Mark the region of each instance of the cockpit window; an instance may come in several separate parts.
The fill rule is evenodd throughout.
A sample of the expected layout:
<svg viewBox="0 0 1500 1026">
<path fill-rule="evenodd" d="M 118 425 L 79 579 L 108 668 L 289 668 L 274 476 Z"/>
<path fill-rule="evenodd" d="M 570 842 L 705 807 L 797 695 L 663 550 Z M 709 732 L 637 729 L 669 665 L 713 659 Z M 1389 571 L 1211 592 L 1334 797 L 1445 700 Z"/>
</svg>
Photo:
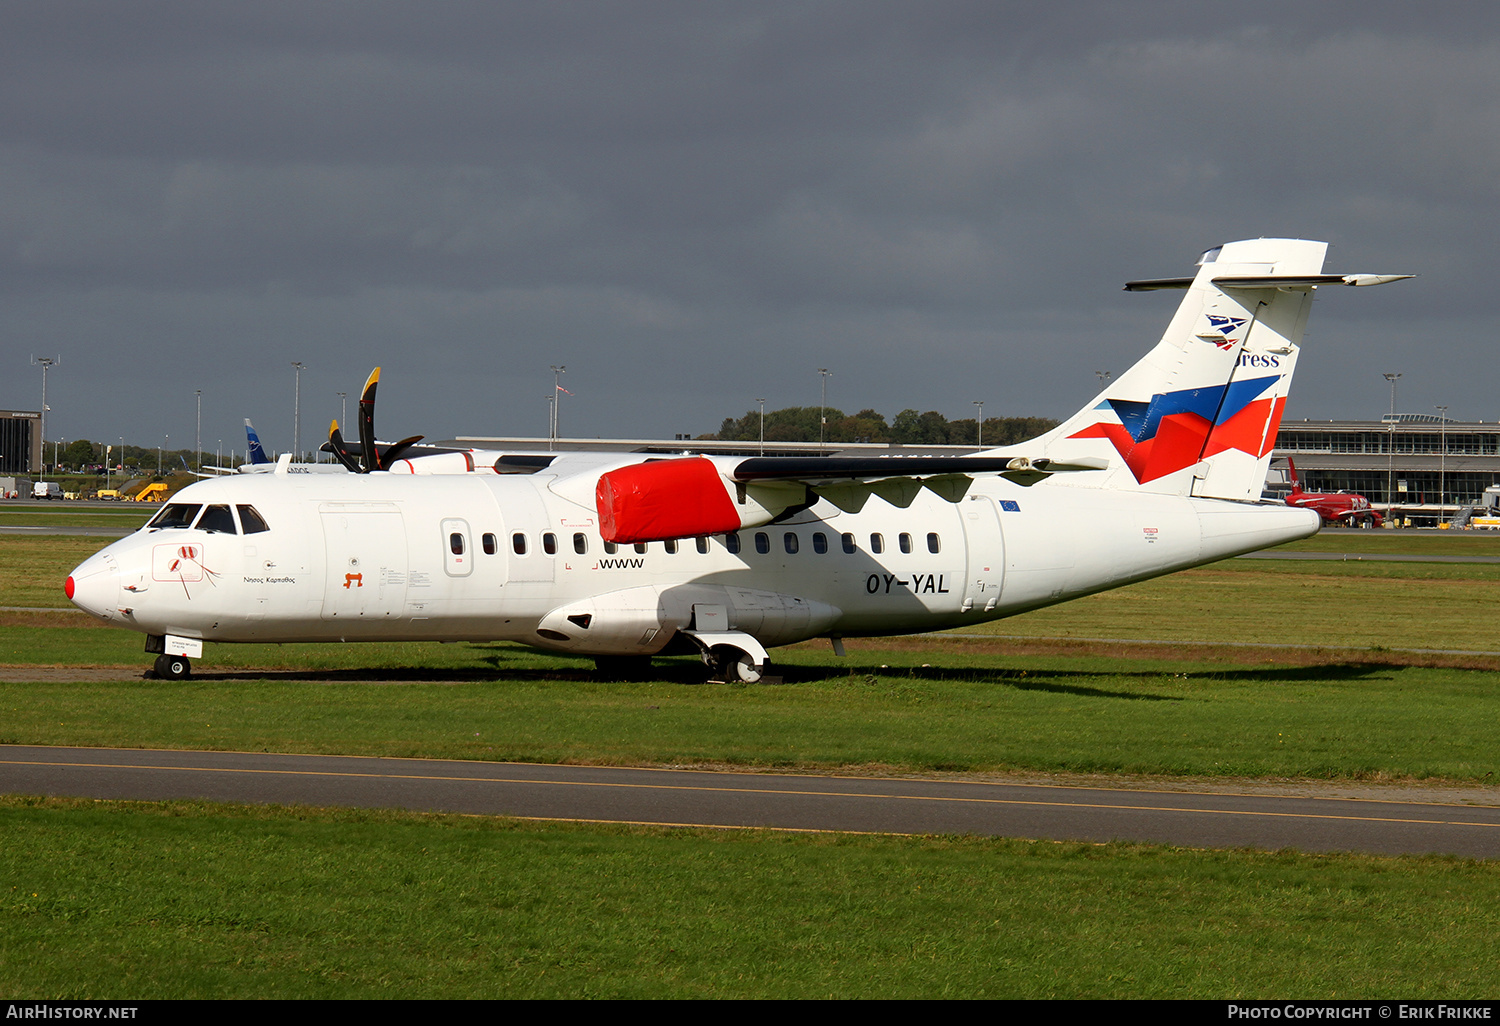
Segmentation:
<svg viewBox="0 0 1500 1026">
<path fill-rule="evenodd" d="M 245 535 L 269 531 L 269 527 L 253 506 L 241 504 L 236 507 L 238 512 L 242 528 Z"/>
<path fill-rule="evenodd" d="M 146 526 L 151 529 L 182 528 L 188 528 L 202 508 L 201 504 L 168 503 Z"/>
<path fill-rule="evenodd" d="M 236 534 L 236 529 L 234 521 L 228 505 L 209 505 L 196 525 L 197 529 L 211 533 L 219 533 Z"/>
</svg>

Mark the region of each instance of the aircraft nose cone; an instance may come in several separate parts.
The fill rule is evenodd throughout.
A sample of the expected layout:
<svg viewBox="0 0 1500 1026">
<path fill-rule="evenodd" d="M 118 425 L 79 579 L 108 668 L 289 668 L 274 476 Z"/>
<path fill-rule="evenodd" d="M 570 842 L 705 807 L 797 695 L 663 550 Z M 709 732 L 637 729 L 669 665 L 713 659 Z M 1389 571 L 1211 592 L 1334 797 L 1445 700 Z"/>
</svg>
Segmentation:
<svg viewBox="0 0 1500 1026">
<path fill-rule="evenodd" d="M 70 601 L 84 611 L 100 619 L 111 620 L 118 618 L 118 575 L 112 565 L 96 555 L 78 566 L 65 582 L 64 591 Z"/>
</svg>

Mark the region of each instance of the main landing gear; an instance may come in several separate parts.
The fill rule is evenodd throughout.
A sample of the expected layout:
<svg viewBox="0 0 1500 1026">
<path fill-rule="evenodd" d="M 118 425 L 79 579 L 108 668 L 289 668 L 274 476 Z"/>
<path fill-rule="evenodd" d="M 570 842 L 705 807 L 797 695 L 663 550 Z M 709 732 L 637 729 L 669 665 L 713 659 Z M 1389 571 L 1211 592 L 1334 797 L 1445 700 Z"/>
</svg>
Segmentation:
<svg viewBox="0 0 1500 1026">
<path fill-rule="evenodd" d="M 154 667 L 157 677 L 161 679 L 174 680 L 184 680 L 191 676 L 191 666 L 188 657 L 162 654 L 157 657 Z"/>
<path fill-rule="evenodd" d="M 719 646 L 714 649 L 712 666 L 715 680 L 721 680 L 727 683 L 755 683 L 761 680 L 763 675 L 763 666 L 757 666 L 752 655 L 744 651 L 726 646 Z"/>
</svg>

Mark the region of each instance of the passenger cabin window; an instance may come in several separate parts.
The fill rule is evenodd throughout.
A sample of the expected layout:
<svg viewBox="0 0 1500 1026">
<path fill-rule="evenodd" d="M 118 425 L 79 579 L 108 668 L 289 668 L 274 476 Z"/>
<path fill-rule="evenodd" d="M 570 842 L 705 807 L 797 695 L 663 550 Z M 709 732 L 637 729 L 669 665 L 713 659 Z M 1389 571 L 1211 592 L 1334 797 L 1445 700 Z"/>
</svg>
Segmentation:
<svg viewBox="0 0 1500 1026">
<path fill-rule="evenodd" d="M 208 506 L 196 525 L 199 530 L 211 533 L 217 533 L 236 534 L 233 516 L 228 505 L 216 505 Z"/>
<path fill-rule="evenodd" d="M 927 546 L 929 552 L 935 554 L 940 552 L 940 542 L 939 535 L 934 532 L 927 533 Z"/>
<path fill-rule="evenodd" d="M 884 546 L 883 535 L 876 533 L 872 533 L 870 537 L 870 551 L 875 554 L 881 554 L 884 550 Z"/>
<path fill-rule="evenodd" d="M 796 554 L 799 550 L 799 540 L 797 535 L 793 532 L 786 532 L 784 535 L 784 547 L 787 554 Z"/>
<path fill-rule="evenodd" d="M 184 528 L 189 527 L 202 508 L 201 504 L 168 503 L 147 525 L 150 529 Z"/>
<path fill-rule="evenodd" d="M 769 536 L 764 532 L 756 532 L 755 537 L 755 547 L 758 554 L 767 554 L 770 549 Z"/>
<path fill-rule="evenodd" d="M 695 539 L 696 551 L 700 554 L 707 554 L 709 550 L 709 544 L 707 536 L 699 536 Z"/>
<path fill-rule="evenodd" d="M 664 541 L 664 549 L 667 554 L 676 554 L 678 551 L 678 541 L 675 539 L 669 539 Z"/>
<path fill-rule="evenodd" d="M 852 533 L 843 533 L 841 536 L 842 551 L 846 554 L 854 554 L 857 550 L 855 539 Z"/>
<path fill-rule="evenodd" d="M 615 554 L 618 550 L 618 546 L 616 542 L 604 541 L 604 547 L 606 554 Z"/>
<path fill-rule="evenodd" d="M 243 534 L 248 535 L 269 531 L 269 527 L 253 506 L 241 504 L 236 507 L 238 512 Z"/>
<path fill-rule="evenodd" d="M 903 532 L 898 535 L 899 548 L 902 553 L 909 554 L 913 551 L 913 542 L 912 537 L 909 533 Z"/>
<path fill-rule="evenodd" d="M 634 551 L 638 554 L 645 554 L 647 550 L 646 543 L 638 542 L 633 545 Z"/>
<path fill-rule="evenodd" d="M 586 554 L 588 547 L 586 534 L 576 532 L 573 536 L 573 546 L 576 554 Z"/>
<path fill-rule="evenodd" d="M 725 535 L 725 545 L 728 552 L 732 554 L 738 554 L 741 550 L 741 540 L 738 533 L 729 533 Z"/>
<path fill-rule="evenodd" d="M 449 540 L 450 551 L 455 555 L 463 555 L 465 550 L 464 535 L 458 532 L 450 533 Z"/>
<path fill-rule="evenodd" d="M 543 534 L 542 538 L 543 550 L 548 555 L 556 555 L 558 550 L 557 539 L 554 533 L 548 532 Z"/>
<path fill-rule="evenodd" d="M 812 538 L 814 553 L 821 554 L 826 554 L 828 551 L 828 540 L 826 534 L 819 532 L 815 532 Z"/>
<path fill-rule="evenodd" d="M 498 544 L 496 535 L 492 533 L 486 533 L 482 535 L 482 544 L 483 552 L 487 555 L 495 555 L 498 548 Z"/>
<path fill-rule="evenodd" d="M 521 532 L 514 532 L 512 538 L 512 547 L 515 554 L 520 555 L 525 555 L 527 551 L 527 544 L 525 535 Z"/>
</svg>

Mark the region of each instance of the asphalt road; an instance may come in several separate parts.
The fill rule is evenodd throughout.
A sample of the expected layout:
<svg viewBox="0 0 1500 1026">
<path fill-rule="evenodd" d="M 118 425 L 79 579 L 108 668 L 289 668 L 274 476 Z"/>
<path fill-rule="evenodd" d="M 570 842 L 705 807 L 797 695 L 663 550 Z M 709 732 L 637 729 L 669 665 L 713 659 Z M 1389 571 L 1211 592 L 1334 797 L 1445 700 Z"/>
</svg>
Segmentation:
<svg viewBox="0 0 1500 1026">
<path fill-rule="evenodd" d="M 1161 842 L 1190 847 L 1354 851 L 1383 854 L 1440 853 L 1486 858 L 1500 857 L 1500 807 L 1339 798 L 1117 789 L 940 780 L 837 777 L 272 754 L 0 746 L 0 792 L 145 800 L 198 798 L 217 801 L 390 808 L 562 820 L 712 827 L 756 827 L 791 830 L 902 833 L 955 833 L 1098 842 L 1114 840 Z"/>
</svg>

